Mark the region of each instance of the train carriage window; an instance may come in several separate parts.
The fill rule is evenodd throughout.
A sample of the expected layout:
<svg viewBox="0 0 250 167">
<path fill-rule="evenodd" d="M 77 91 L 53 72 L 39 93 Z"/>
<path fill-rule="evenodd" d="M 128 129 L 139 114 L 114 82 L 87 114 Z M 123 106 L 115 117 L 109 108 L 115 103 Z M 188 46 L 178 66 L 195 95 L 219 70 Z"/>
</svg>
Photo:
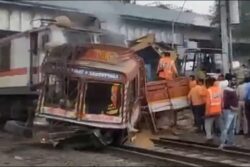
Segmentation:
<svg viewBox="0 0 250 167">
<path fill-rule="evenodd" d="M 11 45 L 12 44 L 9 43 L 5 44 L 1 46 L 0 47 L 0 71 L 5 71 L 10 69 L 10 51 Z"/>
</svg>

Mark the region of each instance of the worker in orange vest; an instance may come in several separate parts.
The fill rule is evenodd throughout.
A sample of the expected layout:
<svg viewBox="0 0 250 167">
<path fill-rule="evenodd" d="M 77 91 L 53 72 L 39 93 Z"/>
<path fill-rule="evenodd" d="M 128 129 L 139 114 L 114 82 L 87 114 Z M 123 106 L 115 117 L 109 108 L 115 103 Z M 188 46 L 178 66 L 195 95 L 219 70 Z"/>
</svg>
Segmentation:
<svg viewBox="0 0 250 167">
<path fill-rule="evenodd" d="M 221 123 L 220 116 L 222 112 L 222 101 L 223 103 L 222 96 L 223 98 L 222 93 L 223 93 L 220 88 L 215 82 L 216 81 L 214 78 L 210 78 L 207 82 L 208 82 L 208 86 L 209 86 L 207 90 L 206 103 L 205 121 L 205 125 L 206 137 L 209 143 L 210 142 L 213 140 L 212 131 L 214 123 L 217 123 L 221 129 Z"/>
<path fill-rule="evenodd" d="M 178 74 L 175 64 L 176 63 L 172 60 L 169 52 L 165 52 L 163 56 L 161 58 L 158 65 L 157 72 L 160 79 L 171 80 L 173 80 L 174 76 L 177 76 Z"/>
</svg>

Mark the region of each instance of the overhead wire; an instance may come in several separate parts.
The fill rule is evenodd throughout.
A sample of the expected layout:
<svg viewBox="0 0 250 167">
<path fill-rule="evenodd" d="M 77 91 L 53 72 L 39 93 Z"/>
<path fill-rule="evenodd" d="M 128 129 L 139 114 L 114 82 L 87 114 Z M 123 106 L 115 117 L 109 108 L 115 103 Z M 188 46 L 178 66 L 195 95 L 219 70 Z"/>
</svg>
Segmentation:
<svg viewBox="0 0 250 167">
<path fill-rule="evenodd" d="M 188 0 L 184 0 L 183 4 L 180 11 L 179 11 L 178 15 L 174 21 L 175 22 L 178 20 L 182 12 L 187 1 Z"/>
<path fill-rule="evenodd" d="M 174 41 L 175 27 L 175 23 L 179 18 L 184 8 L 185 4 L 187 0 L 184 0 L 183 4 L 182 5 L 181 9 L 178 14 L 176 18 L 174 20 L 173 18 L 172 25 L 172 36 L 173 38 L 172 43 L 172 48 L 174 48 Z"/>
</svg>

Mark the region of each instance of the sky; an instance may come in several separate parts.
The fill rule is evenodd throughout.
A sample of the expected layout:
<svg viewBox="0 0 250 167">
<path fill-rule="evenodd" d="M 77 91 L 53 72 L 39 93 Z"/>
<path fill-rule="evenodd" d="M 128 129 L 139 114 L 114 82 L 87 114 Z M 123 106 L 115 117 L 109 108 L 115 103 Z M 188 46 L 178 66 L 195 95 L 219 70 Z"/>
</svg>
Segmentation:
<svg viewBox="0 0 250 167">
<path fill-rule="evenodd" d="M 205 0 L 186 0 L 184 8 L 187 9 L 191 9 L 193 11 L 197 13 L 204 14 L 211 14 L 210 11 L 211 6 L 213 6 L 214 2 L 214 0 L 209 0 L 211 1 Z M 160 1 L 162 0 L 149 1 L 137 0 L 136 3 L 142 5 L 149 4 L 155 2 L 155 1 L 160 2 L 163 4 L 171 4 L 180 7 L 182 7 L 184 1 L 180 0 L 170 0 Z"/>
</svg>

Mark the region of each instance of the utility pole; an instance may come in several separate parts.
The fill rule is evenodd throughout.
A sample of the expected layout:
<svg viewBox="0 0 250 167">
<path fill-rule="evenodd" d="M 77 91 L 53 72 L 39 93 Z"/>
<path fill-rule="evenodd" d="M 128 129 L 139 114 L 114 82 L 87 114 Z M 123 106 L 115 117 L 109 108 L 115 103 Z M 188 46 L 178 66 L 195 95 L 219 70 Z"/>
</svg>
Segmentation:
<svg viewBox="0 0 250 167">
<path fill-rule="evenodd" d="M 226 0 L 221 0 L 219 1 L 220 11 L 220 18 L 221 22 L 220 27 L 221 25 L 221 34 L 222 52 L 222 56 L 223 72 L 224 74 L 229 72 L 229 64 L 231 64 L 231 62 L 229 62 L 229 46 L 228 29 L 228 19 L 227 4 Z"/>
<path fill-rule="evenodd" d="M 231 72 L 232 68 L 233 56 L 233 44 L 232 29 L 232 25 L 238 24 L 240 23 L 239 14 L 238 0 L 229 0 L 231 1 L 225 0 L 219 0 L 220 11 L 221 27 L 221 34 L 222 50 L 222 54 L 223 70 L 224 74 L 230 72 Z"/>
</svg>

